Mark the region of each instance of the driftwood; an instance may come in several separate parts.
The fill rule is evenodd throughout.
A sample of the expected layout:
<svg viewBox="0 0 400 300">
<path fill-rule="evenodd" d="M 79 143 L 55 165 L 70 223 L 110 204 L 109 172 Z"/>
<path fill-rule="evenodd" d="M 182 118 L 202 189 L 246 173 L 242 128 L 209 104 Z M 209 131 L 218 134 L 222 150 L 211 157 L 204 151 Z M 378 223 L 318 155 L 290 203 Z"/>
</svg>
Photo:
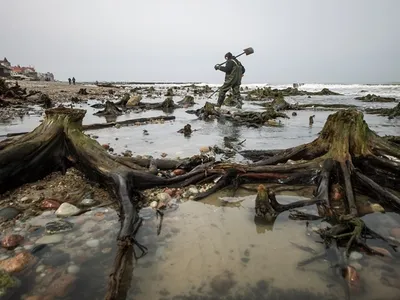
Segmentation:
<svg viewBox="0 0 400 300">
<path fill-rule="evenodd" d="M 151 122 L 161 120 L 166 121 L 175 120 L 175 116 L 156 116 L 158 117 L 139 118 L 121 121 L 116 122 L 102 123 L 97 123 L 85 125 L 82 125 L 82 131 L 91 130 L 101 129 L 116 126 L 114 125 L 119 125 L 124 126 L 133 124 Z M 30 132 L 17 132 L 15 133 L 9 133 L 5 135 L 0 135 L 0 137 L 13 137 L 23 135 L 28 133 Z"/>
<path fill-rule="evenodd" d="M 206 121 L 209 120 L 213 120 L 217 119 L 223 121 L 229 121 L 237 125 L 243 125 L 255 127 L 259 127 L 265 125 L 272 125 L 268 123 L 273 119 L 280 118 L 289 118 L 286 114 L 275 111 L 272 107 L 263 112 L 252 112 L 250 111 L 231 113 L 228 111 L 218 110 L 215 105 L 207 101 L 203 107 L 195 110 L 187 110 L 186 113 L 195 114 L 198 118 Z"/>
<path fill-rule="evenodd" d="M 386 108 L 371 109 L 369 108 L 366 109 L 366 112 L 372 114 L 376 114 L 382 116 L 388 116 L 389 119 L 393 119 L 395 117 L 399 117 L 400 115 L 400 103 L 398 103 L 395 107 L 390 109 Z"/>
<path fill-rule="evenodd" d="M 263 88 L 258 88 L 254 90 L 247 92 L 246 100 L 258 100 L 273 99 L 282 98 L 288 96 L 302 96 L 307 95 L 311 96 L 312 95 L 322 96 L 329 95 L 341 95 L 341 94 L 328 90 L 330 89 L 324 88 L 318 92 L 311 92 L 300 90 L 296 88 L 289 87 L 285 89 L 273 89 L 270 87 Z"/>
<path fill-rule="evenodd" d="M 396 100 L 396 98 L 390 97 L 383 97 L 378 95 L 372 94 L 368 94 L 365 96 L 358 97 L 354 98 L 363 102 L 395 102 Z"/>
<path fill-rule="evenodd" d="M 21 88 L 17 81 L 12 87 L 8 84 L 2 79 L 0 79 L 0 107 L 3 107 L 11 105 L 23 105 L 28 103 L 33 104 L 41 104 L 45 108 L 52 108 L 52 102 L 48 95 L 38 91 L 32 90 L 28 92 L 26 88 Z M 31 97 L 40 93 L 40 97 L 35 97 L 32 101 Z"/>
<path fill-rule="evenodd" d="M 151 110 L 149 109 L 160 110 L 172 110 L 177 108 L 181 108 L 184 106 L 175 104 L 172 98 L 173 97 L 167 97 L 163 102 L 155 103 L 150 103 L 142 102 L 138 103 L 137 108 Z"/>
<path fill-rule="evenodd" d="M 368 128 L 361 112 L 352 109 L 340 111 L 329 116 L 325 125 L 318 138 L 310 143 L 272 153 L 261 160 L 249 165 L 218 162 L 203 164 L 186 165 L 187 174 L 169 178 L 160 177 L 144 171 L 135 169 L 114 159 L 100 144 L 83 133 L 82 121 L 86 112 L 79 109 L 56 108 L 46 110 L 46 116 L 42 124 L 30 133 L 0 142 L 0 194 L 28 182 L 34 182 L 55 171 L 66 172 L 67 168 L 75 167 L 85 174 L 88 178 L 101 184 L 117 197 L 120 210 L 121 227 L 117 237 L 118 249 L 113 272 L 110 276 L 107 299 L 117 299 L 120 289 L 121 278 L 130 262 L 135 244 L 143 253 L 147 249 L 135 240 L 135 234 L 140 227 L 141 221 L 137 213 L 137 204 L 141 197 L 141 190 L 157 187 L 181 187 L 220 177 L 215 186 L 207 191 L 196 196 L 195 200 L 199 200 L 222 188 L 230 187 L 236 188 L 245 183 L 264 183 L 317 185 L 317 189 L 314 198 L 307 202 L 302 201 L 286 206 L 278 203 L 273 194 L 269 193 L 266 208 L 272 207 L 271 213 L 276 214 L 285 210 L 312 204 L 317 205 L 320 216 L 330 219 L 335 232 L 320 233 L 323 237 L 336 239 L 340 242 L 346 240 L 347 248 L 358 246 L 365 247 L 361 239 L 361 233 L 366 226 L 358 220 L 357 200 L 354 192 L 355 188 L 375 196 L 376 201 L 384 206 L 396 211 L 400 209 L 400 198 L 389 190 L 399 191 L 400 181 L 398 163 L 386 158 L 386 154 L 400 159 L 400 148 L 395 144 L 380 137 Z M 344 203 L 344 211 L 336 211 L 331 201 L 339 201 Z M 332 194 L 334 185 L 340 185 L 341 193 Z M 302 162 L 286 164 L 289 159 Z"/>
</svg>

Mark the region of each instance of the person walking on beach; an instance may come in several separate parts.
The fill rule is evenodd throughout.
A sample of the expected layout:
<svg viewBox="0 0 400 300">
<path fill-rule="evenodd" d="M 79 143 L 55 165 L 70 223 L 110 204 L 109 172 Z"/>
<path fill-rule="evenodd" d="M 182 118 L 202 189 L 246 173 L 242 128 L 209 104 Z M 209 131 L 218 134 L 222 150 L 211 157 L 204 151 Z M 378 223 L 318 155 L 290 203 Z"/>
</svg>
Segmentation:
<svg viewBox="0 0 400 300">
<path fill-rule="evenodd" d="M 74 86 L 75 84 L 75 78 L 73 76 L 72 80 Z"/>
<path fill-rule="evenodd" d="M 236 103 L 236 108 L 242 108 L 242 103 L 240 94 L 240 90 L 241 80 L 245 71 L 244 67 L 239 60 L 234 57 L 231 52 L 225 53 L 226 66 L 222 66 L 218 64 L 214 66 L 215 70 L 219 70 L 225 73 L 225 81 L 220 89 L 217 103 L 217 107 L 221 107 L 225 99 L 226 94 L 231 88 L 233 93 L 233 99 Z"/>
<path fill-rule="evenodd" d="M 69 85 L 71 85 L 71 78 L 68 78 Z"/>
</svg>

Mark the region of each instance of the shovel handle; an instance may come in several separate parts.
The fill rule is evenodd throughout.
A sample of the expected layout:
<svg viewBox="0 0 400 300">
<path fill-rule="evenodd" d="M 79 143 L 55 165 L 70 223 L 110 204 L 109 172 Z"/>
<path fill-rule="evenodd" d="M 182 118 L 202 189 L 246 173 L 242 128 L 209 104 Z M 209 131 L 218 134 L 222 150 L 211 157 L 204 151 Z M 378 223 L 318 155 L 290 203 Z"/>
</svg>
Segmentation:
<svg viewBox="0 0 400 300">
<path fill-rule="evenodd" d="M 244 52 L 243 52 L 238 55 L 234 56 L 234 58 L 236 58 L 246 53 Z M 225 60 L 223 63 L 218 64 L 219 66 L 220 64 L 220 66 L 225 64 L 226 62 Z"/>
<path fill-rule="evenodd" d="M 209 97 L 208 95 L 208 99 L 209 99 L 216 93 L 221 89 L 219 87 L 217 90 L 213 92 Z"/>
</svg>

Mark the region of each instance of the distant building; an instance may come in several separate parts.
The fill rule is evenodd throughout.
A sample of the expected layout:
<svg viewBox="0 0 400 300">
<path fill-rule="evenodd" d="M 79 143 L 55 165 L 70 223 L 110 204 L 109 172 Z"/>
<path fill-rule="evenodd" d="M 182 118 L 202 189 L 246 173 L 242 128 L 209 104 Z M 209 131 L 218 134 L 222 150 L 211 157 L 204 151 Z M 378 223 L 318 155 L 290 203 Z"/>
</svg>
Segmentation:
<svg viewBox="0 0 400 300">
<path fill-rule="evenodd" d="M 54 75 L 52 73 L 48 72 L 46 73 L 39 73 L 37 74 L 38 80 L 43 81 L 55 81 Z"/>
<path fill-rule="evenodd" d="M 32 80 L 38 80 L 37 72 L 36 72 L 35 68 L 31 66 L 27 67 L 22 67 L 19 65 L 15 66 L 13 66 L 11 72 L 11 76 L 16 79 L 25 80 L 23 79 Z"/>
<path fill-rule="evenodd" d="M 11 74 L 11 65 L 7 58 L 4 58 L 4 60 L 0 60 L 0 77 L 9 77 Z"/>
<path fill-rule="evenodd" d="M 5 58 L 2 60 L 0 60 L 0 77 L 10 77 L 17 80 L 22 80 L 45 81 L 55 81 L 53 74 L 49 72 L 45 73 L 38 73 L 33 66 L 22 67 L 19 65 L 15 66 L 11 66 L 11 63 Z"/>
</svg>

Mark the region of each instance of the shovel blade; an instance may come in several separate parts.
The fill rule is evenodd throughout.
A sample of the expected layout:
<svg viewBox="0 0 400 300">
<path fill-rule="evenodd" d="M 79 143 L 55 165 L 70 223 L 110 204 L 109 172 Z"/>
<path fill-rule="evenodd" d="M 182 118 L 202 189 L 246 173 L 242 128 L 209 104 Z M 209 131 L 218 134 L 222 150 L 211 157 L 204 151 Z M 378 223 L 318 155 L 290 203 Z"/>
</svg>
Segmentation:
<svg viewBox="0 0 400 300">
<path fill-rule="evenodd" d="M 254 53 L 254 49 L 251 47 L 247 48 L 242 51 L 246 54 L 246 56 Z"/>
</svg>

